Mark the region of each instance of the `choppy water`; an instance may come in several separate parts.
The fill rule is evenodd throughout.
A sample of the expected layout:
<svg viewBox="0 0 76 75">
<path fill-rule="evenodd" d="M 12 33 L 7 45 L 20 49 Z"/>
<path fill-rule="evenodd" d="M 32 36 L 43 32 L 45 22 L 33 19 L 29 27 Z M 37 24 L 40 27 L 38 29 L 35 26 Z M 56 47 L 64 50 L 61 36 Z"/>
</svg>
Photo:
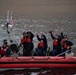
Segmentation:
<svg viewBox="0 0 76 75">
<path fill-rule="evenodd" d="M 39 33 L 40 35 L 40 32 L 44 32 L 46 35 L 49 42 L 48 41 L 50 47 L 52 44 L 52 38 L 51 40 L 49 33 L 47 32 L 51 29 L 53 29 L 55 35 L 56 34 L 60 34 L 60 33 L 62 29 L 64 30 L 64 34 L 67 34 L 69 39 L 73 41 L 74 45 L 75 48 L 76 44 L 76 18 L 74 17 L 63 17 L 59 18 L 55 17 L 51 17 L 48 19 L 43 19 L 45 18 L 39 19 L 32 19 L 22 18 L 14 19 L 15 26 L 14 24 L 13 28 L 11 32 L 14 37 L 17 41 L 19 44 L 19 41 L 22 36 L 23 31 L 26 31 L 31 30 L 34 34 Z M 2 40 L 4 39 L 8 39 L 8 37 L 6 31 L 7 30 L 4 30 L 1 26 L 0 29 L 0 44 L 2 44 Z M 0 25 L 3 24 L 5 24 L 6 20 L 6 19 L 7 18 L 4 17 L 0 18 Z M 34 42 L 36 46 L 37 41 L 35 36 L 34 38 Z"/>
</svg>

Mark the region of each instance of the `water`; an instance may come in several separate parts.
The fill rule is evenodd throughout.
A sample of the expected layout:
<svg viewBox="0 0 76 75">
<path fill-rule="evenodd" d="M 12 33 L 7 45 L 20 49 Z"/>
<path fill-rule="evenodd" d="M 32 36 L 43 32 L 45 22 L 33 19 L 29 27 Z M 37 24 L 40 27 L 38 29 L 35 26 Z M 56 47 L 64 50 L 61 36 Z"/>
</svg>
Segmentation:
<svg viewBox="0 0 76 75">
<path fill-rule="evenodd" d="M 13 75 L 51 75 L 49 74 L 56 75 L 63 75 L 61 74 L 66 75 L 75 75 L 76 71 L 76 69 L 72 69 L 71 67 L 71 69 L 67 68 L 54 68 L 42 69 L 44 70 L 40 69 L 39 71 L 39 67 L 37 70 L 37 68 L 25 69 L 20 69 L 16 68 L 18 69 L 14 69 L 8 68 L 10 69 L 2 69 L 4 70 L 0 69 L 0 75 L 6 75 L 4 74 L 8 75 L 12 74 Z"/>
<path fill-rule="evenodd" d="M 39 33 L 44 32 L 46 34 L 48 41 L 51 47 L 52 39 L 50 38 L 50 34 L 47 32 L 51 29 L 53 29 L 55 35 L 56 34 L 60 34 L 60 33 L 62 30 L 63 29 L 64 34 L 67 34 L 69 39 L 73 41 L 74 45 L 76 45 L 76 29 L 75 31 L 76 25 L 76 18 L 74 17 L 69 18 L 71 17 L 59 17 L 61 18 L 55 17 L 51 17 L 47 19 L 43 18 L 45 19 L 41 18 L 43 19 L 39 18 L 41 19 L 34 19 L 26 18 L 22 18 L 14 19 L 15 26 L 14 24 L 13 28 L 11 32 L 14 37 L 18 42 L 19 44 L 20 40 L 21 36 L 22 38 L 22 33 L 25 31 L 31 30 L 34 34 L 36 35 L 37 34 L 35 33 L 41 34 Z M 1 26 L 0 29 L 0 46 L 1 44 L 3 39 L 8 39 L 7 33 L 6 30 L 4 30 Z M 3 24 L 5 24 L 6 20 L 4 17 L 0 19 L 0 25 Z M 34 41 L 36 44 L 37 40 L 35 40 Z M 36 39 L 36 36 L 34 37 L 34 39 Z"/>
</svg>

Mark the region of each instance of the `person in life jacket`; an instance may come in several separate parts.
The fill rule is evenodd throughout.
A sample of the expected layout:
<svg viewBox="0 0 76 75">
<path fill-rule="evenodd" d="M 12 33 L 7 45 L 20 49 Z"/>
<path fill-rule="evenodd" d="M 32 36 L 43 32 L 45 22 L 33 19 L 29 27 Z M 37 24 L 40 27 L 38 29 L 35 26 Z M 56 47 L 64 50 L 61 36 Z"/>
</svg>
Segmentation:
<svg viewBox="0 0 76 75">
<path fill-rule="evenodd" d="M 30 56 L 31 55 L 31 51 L 32 51 L 34 46 L 32 41 L 34 36 L 32 33 L 33 32 L 25 32 L 27 33 L 23 33 L 23 38 L 21 39 L 21 43 L 23 46 L 23 56 Z"/>
<path fill-rule="evenodd" d="M 3 40 L 3 44 L 1 48 L 1 51 L 0 52 L 2 57 L 5 56 L 10 56 L 10 51 L 9 46 L 7 42 L 7 40 Z"/>
<path fill-rule="evenodd" d="M 33 47 L 34 49 L 33 38 L 34 37 L 33 33 L 30 31 L 27 32 L 26 41 L 26 47 L 25 52 L 26 50 L 26 56 L 31 56 L 32 55 Z"/>
<path fill-rule="evenodd" d="M 31 41 L 33 41 L 34 34 L 30 31 L 28 31 L 27 34 L 31 36 L 30 37 Z"/>
<path fill-rule="evenodd" d="M 50 54 L 50 55 L 55 56 L 59 54 L 61 49 L 61 43 L 60 45 L 61 39 L 60 35 L 57 35 L 53 36 L 52 31 L 51 29 L 49 32 L 51 36 L 51 37 L 53 40 L 53 49 L 51 53 Z"/>
<path fill-rule="evenodd" d="M 21 39 L 20 46 L 23 45 L 24 49 L 26 44 L 26 39 L 27 33 L 25 32 L 23 32 L 23 37 Z"/>
<path fill-rule="evenodd" d="M 40 40 L 38 43 L 38 47 L 37 45 L 35 56 L 44 56 L 44 47 L 45 49 L 43 40 Z"/>
<path fill-rule="evenodd" d="M 23 32 L 23 37 L 21 38 L 20 47 L 23 45 L 23 56 L 27 55 L 26 54 L 25 50 L 26 48 L 26 42 L 27 32 Z"/>
<path fill-rule="evenodd" d="M 47 39 L 45 35 L 43 34 L 45 33 L 41 33 L 41 37 L 40 38 L 38 34 L 36 34 L 38 41 L 41 41 L 42 40 L 44 44 L 44 52 L 46 56 L 46 54 L 48 45 L 47 44 Z"/>
<path fill-rule="evenodd" d="M 61 33 L 62 38 L 61 43 L 61 53 L 66 52 L 68 50 L 69 50 L 68 53 L 72 52 L 71 51 L 71 50 L 73 43 L 69 40 L 68 39 L 67 35 L 63 35 L 63 33 Z M 65 53 L 61 55 L 61 56 L 65 56 Z"/>
</svg>

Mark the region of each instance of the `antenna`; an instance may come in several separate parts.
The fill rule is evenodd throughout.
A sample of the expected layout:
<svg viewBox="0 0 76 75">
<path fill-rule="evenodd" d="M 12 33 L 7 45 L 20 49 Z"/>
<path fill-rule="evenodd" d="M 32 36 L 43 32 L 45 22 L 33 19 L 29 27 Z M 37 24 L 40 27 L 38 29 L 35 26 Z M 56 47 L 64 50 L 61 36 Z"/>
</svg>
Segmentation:
<svg viewBox="0 0 76 75">
<path fill-rule="evenodd" d="M 9 23 L 9 19 L 10 15 L 9 14 L 9 10 L 7 10 L 7 23 Z"/>
</svg>

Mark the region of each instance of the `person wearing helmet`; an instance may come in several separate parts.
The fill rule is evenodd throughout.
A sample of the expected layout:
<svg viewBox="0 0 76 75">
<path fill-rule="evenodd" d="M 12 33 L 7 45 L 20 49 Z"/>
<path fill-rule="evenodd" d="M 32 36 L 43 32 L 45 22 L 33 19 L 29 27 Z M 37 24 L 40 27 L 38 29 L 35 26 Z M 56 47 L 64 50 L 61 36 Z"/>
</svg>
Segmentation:
<svg viewBox="0 0 76 75">
<path fill-rule="evenodd" d="M 68 38 L 66 34 L 63 34 L 63 32 L 61 32 L 61 38 L 62 36 L 61 45 L 61 53 L 63 53 L 61 56 L 65 56 L 65 55 L 64 51 L 65 52 L 68 51 L 68 53 L 71 53 L 71 49 L 73 44 L 72 41 L 68 40 Z"/>
<path fill-rule="evenodd" d="M 10 51 L 8 43 L 6 39 L 3 40 L 3 45 L 1 47 L 1 54 L 2 58 L 4 56 L 10 56 Z"/>
<path fill-rule="evenodd" d="M 54 31 L 50 30 L 49 32 L 51 36 L 51 37 L 53 40 L 53 49 L 51 53 L 52 56 L 55 56 L 59 54 L 61 49 L 61 43 L 60 45 L 61 39 L 60 35 L 57 35 L 53 36 L 52 32 Z"/>
<path fill-rule="evenodd" d="M 47 39 L 44 33 L 41 33 L 41 37 L 40 38 L 38 34 L 36 34 L 38 41 L 41 41 L 42 39 L 44 46 L 44 53 L 46 56 L 47 47 L 48 47 L 47 43 Z"/>
<path fill-rule="evenodd" d="M 38 41 L 38 45 L 36 49 L 36 51 L 34 55 L 37 56 L 44 56 L 45 54 L 44 53 L 45 49 L 43 40 L 39 40 L 41 41 Z"/>
</svg>

